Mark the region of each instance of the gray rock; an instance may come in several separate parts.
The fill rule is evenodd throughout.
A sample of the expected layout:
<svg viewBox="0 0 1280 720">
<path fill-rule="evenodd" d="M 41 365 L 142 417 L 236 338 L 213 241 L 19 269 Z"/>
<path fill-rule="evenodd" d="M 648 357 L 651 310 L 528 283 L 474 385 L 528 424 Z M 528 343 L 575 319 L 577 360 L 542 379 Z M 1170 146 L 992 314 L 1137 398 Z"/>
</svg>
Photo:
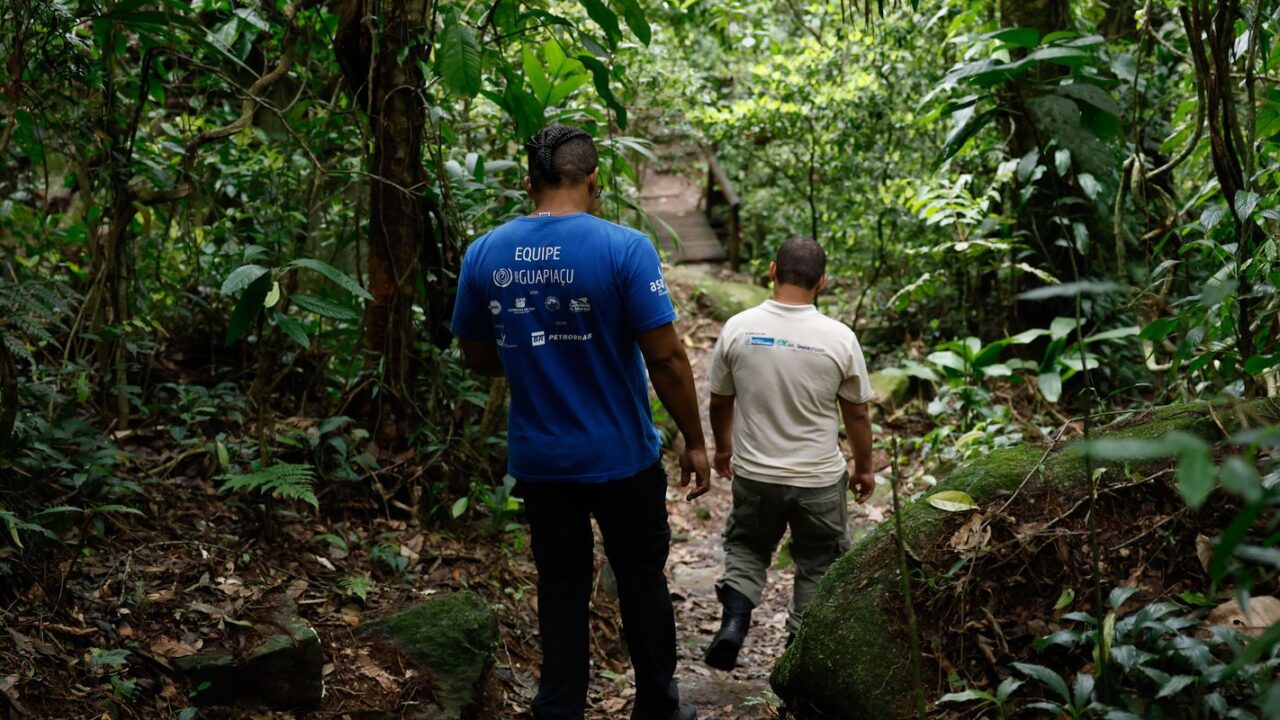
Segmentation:
<svg viewBox="0 0 1280 720">
<path fill-rule="evenodd" d="M 882 371 L 870 373 L 870 378 L 874 402 L 895 407 L 900 406 L 906 402 L 910 396 L 911 384 L 911 377 L 902 372 Z"/>
<path fill-rule="evenodd" d="M 290 606 L 279 611 L 270 623 L 259 625 L 258 629 L 270 633 L 247 653 L 240 655 L 221 649 L 213 649 L 190 656 L 173 659 L 174 666 L 188 678 L 195 690 L 194 701 L 202 706 L 262 706 L 278 709 L 305 707 L 320 703 L 323 691 L 322 670 L 325 657 L 318 635 Z"/>
<path fill-rule="evenodd" d="M 486 691 L 492 671 L 499 630 L 497 615 L 487 601 L 470 590 L 433 597 L 398 614 L 362 625 L 356 629 L 357 636 L 374 639 L 393 647 L 431 679 L 435 687 L 435 705 L 425 705 L 413 715 L 423 720 L 489 720 L 486 711 L 489 701 Z"/>
</svg>

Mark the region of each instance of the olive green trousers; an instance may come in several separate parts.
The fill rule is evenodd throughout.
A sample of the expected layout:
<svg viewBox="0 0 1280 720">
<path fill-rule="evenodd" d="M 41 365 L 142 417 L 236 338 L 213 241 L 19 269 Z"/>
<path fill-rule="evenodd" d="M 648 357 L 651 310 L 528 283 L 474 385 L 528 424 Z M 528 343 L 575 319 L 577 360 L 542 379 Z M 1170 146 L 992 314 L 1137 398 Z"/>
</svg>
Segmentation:
<svg viewBox="0 0 1280 720">
<path fill-rule="evenodd" d="M 849 549 L 848 510 L 846 503 L 847 478 L 826 487 L 797 487 L 757 481 L 736 474 L 732 484 L 733 506 L 724 531 L 725 570 L 716 585 L 718 594 L 725 586 L 737 590 L 758 607 L 775 551 L 789 526 L 791 532 L 790 549 L 795 567 L 793 595 L 788 610 L 787 628 L 791 632 L 798 631 L 804 610 L 813 599 L 819 582 L 832 563 Z"/>
</svg>

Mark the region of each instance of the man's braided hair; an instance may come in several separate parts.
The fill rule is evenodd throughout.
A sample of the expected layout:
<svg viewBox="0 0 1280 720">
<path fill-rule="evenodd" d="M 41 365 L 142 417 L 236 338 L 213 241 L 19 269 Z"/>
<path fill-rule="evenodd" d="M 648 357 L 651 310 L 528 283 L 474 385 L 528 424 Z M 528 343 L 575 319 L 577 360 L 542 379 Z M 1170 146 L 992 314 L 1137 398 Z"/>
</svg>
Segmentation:
<svg viewBox="0 0 1280 720">
<path fill-rule="evenodd" d="M 597 168 L 598 156 L 593 140 L 586 131 L 572 126 L 553 124 L 534 135 L 526 142 L 525 147 L 529 155 L 529 175 L 531 184 L 535 190 L 577 185 L 585 181 Z"/>
</svg>

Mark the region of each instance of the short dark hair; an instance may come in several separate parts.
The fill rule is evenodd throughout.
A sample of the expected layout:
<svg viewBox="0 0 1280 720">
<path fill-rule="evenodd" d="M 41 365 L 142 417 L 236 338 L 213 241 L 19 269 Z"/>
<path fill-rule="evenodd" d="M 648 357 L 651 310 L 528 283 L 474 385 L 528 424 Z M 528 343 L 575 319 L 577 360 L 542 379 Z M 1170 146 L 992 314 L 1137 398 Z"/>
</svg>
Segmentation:
<svg viewBox="0 0 1280 720">
<path fill-rule="evenodd" d="M 536 190 L 578 185 L 584 182 L 598 166 L 598 154 L 592 138 L 585 130 L 571 126 L 554 124 L 545 128 L 529 139 L 525 146 L 529 156 L 529 176 L 532 187 Z"/>
<path fill-rule="evenodd" d="M 779 248 L 776 258 L 776 282 L 811 289 L 815 289 L 825 272 L 826 256 L 822 246 L 812 239 L 803 237 L 796 237 L 787 241 Z"/>
</svg>

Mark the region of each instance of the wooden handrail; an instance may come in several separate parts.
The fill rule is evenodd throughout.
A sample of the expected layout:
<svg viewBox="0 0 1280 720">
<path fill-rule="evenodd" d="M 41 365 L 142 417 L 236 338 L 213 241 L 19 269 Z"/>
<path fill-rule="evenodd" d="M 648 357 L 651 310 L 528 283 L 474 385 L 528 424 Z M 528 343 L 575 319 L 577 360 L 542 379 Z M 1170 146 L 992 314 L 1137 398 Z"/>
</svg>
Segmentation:
<svg viewBox="0 0 1280 720">
<path fill-rule="evenodd" d="M 708 145 L 699 145 L 708 160 L 708 179 L 706 191 L 706 213 L 710 219 L 712 212 L 713 189 L 718 186 L 724 202 L 729 208 L 729 216 L 730 224 L 727 242 L 728 261 L 732 268 L 737 269 L 740 263 L 741 231 L 740 211 L 741 201 L 731 181 L 721 165 L 714 151 Z"/>
</svg>

